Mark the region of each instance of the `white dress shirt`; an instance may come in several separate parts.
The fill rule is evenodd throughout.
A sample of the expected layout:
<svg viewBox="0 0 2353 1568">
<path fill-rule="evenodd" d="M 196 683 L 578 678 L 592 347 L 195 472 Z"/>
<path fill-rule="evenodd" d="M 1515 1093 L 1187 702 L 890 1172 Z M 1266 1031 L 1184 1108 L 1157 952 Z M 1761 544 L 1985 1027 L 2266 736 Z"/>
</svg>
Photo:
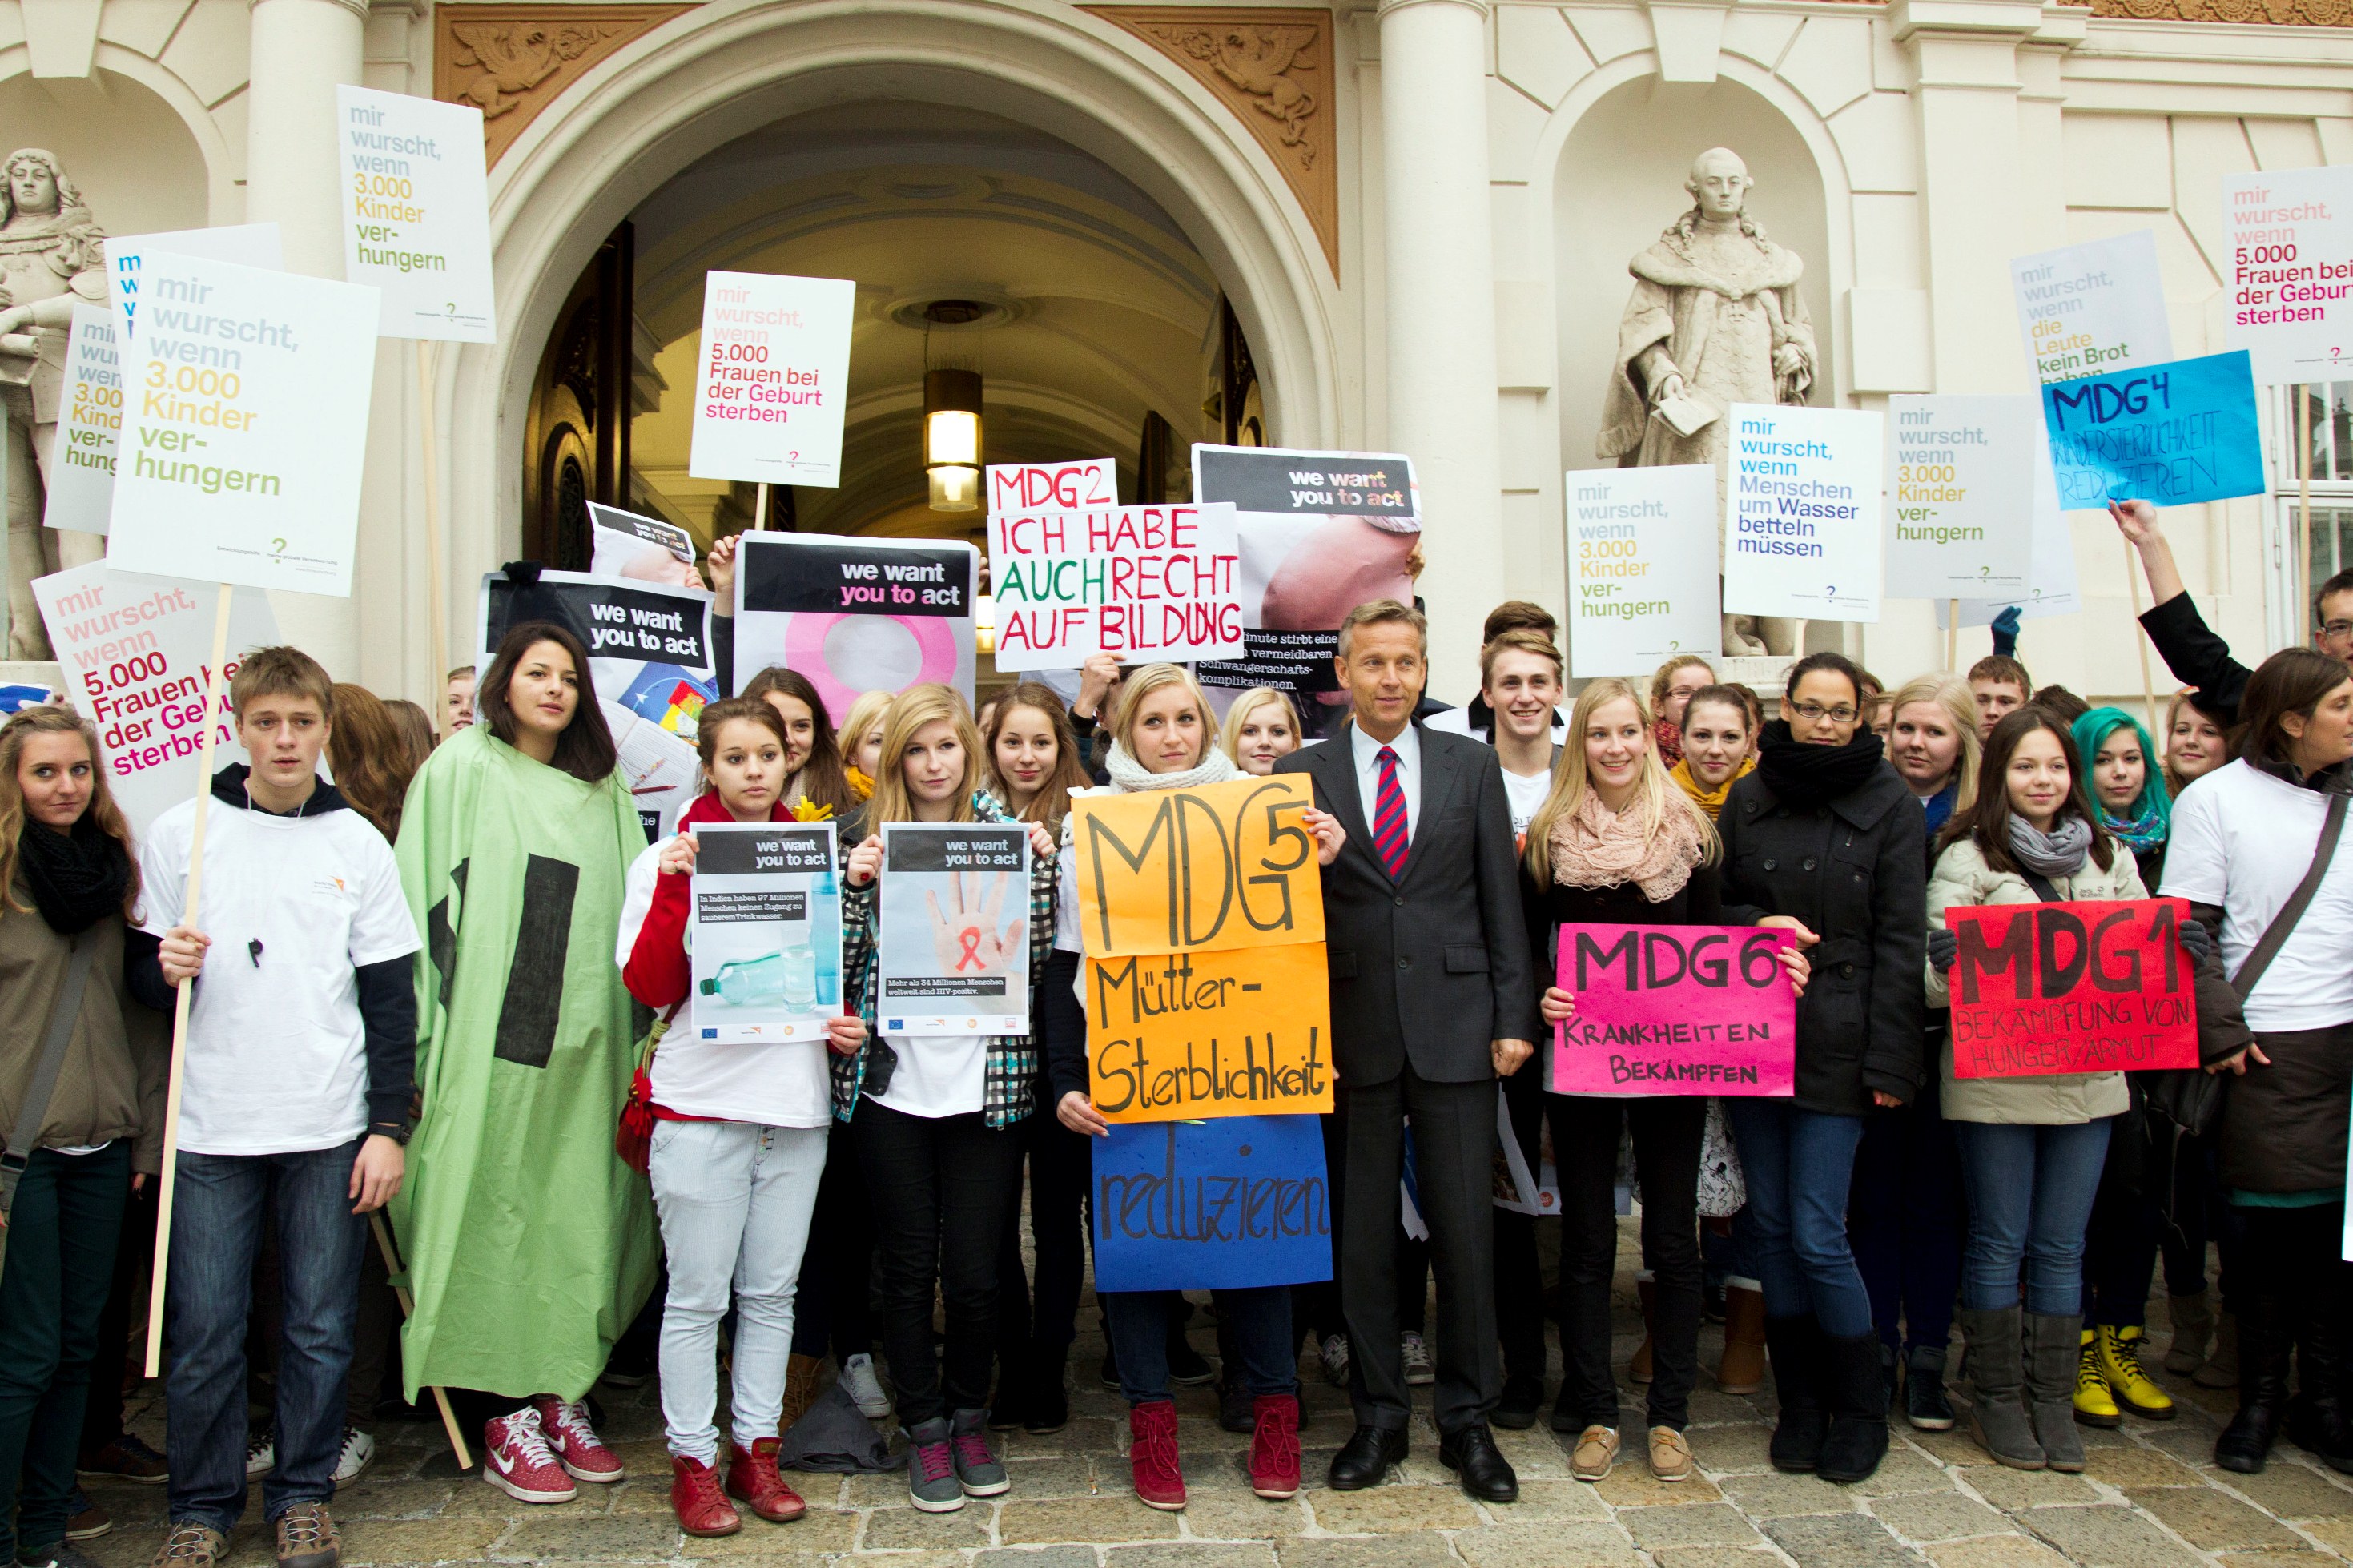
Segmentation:
<svg viewBox="0 0 2353 1568">
<path fill-rule="evenodd" d="M 1409 722 L 1393 741 L 1384 742 L 1374 739 L 1359 726 L 1351 724 L 1349 731 L 1361 805 L 1368 829 L 1377 822 L 1377 802 L 1382 768 L 1377 756 L 1384 744 L 1395 752 L 1398 761 L 1395 771 L 1406 808 L 1408 840 L 1410 844 L 1419 821 L 1420 755 L 1419 731 Z"/>
</svg>

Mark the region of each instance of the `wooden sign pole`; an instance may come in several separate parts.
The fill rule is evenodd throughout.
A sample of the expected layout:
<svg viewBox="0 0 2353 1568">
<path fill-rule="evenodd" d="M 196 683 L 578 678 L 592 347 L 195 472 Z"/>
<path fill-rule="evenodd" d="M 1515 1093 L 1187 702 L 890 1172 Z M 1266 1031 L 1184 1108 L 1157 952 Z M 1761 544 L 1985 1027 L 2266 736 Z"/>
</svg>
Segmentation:
<svg viewBox="0 0 2353 1568">
<path fill-rule="evenodd" d="M 151 1379 L 160 1375 L 178 1145 L 178 1121 L 182 1102 L 193 984 L 181 983 L 176 988 L 159 1181 L 156 1230 L 146 1342 L 144 1375 Z M 198 921 L 214 755 L 223 693 L 222 669 L 225 662 L 234 589 L 225 582 L 219 585 L 206 688 L 192 839 L 181 923 L 192 926 Z"/>
<path fill-rule="evenodd" d="M 2140 621 L 2142 612 L 2139 579 L 2132 544 L 2120 541 L 2125 555 L 2126 574 L 2133 616 L 2134 637 L 2137 655 L 2147 726 L 2152 738 L 2158 734 L 2158 723 L 2154 700 L 2147 637 Z"/>
<path fill-rule="evenodd" d="M 1957 674 L 1958 612 L 1959 598 L 1954 597 L 1948 601 L 1947 630 L 1945 664 L 1947 670 Z"/>
<path fill-rule="evenodd" d="M 2297 406 L 2299 491 L 2297 541 L 2297 567 L 2295 580 L 2298 585 L 2297 616 L 2303 619 L 2312 600 L 2311 566 L 2311 485 L 2313 455 L 2310 436 L 2310 405 L 2304 384 L 2297 384 L 2292 389 Z"/>
<path fill-rule="evenodd" d="M 473 1463 L 445 1389 L 438 1385 L 428 1389 L 434 1397 L 460 1470 L 471 1469 Z M 371 1212 L 369 1218 L 374 1236 L 389 1274 L 396 1279 L 405 1272 L 382 1211 Z M 413 1296 L 406 1287 L 395 1284 L 394 1289 L 405 1320 L 414 1315 Z"/>
<path fill-rule="evenodd" d="M 427 704 L 428 710 L 441 716 L 440 695 L 450 654 L 447 637 L 448 589 L 444 566 L 444 541 L 438 474 L 436 437 L 437 408 L 430 372 L 429 342 L 418 338 L 416 348 L 419 399 L 421 452 L 428 561 L 427 611 L 430 661 L 426 689 L 434 695 Z"/>
</svg>

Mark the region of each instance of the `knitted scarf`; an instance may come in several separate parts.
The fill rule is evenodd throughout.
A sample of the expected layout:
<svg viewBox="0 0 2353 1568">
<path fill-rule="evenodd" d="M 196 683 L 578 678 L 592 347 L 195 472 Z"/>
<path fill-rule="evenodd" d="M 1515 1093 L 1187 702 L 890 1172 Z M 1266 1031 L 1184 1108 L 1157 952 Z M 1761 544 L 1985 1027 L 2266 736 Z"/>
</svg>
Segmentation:
<svg viewBox="0 0 2353 1568">
<path fill-rule="evenodd" d="M 1682 733 L 1681 727 L 1672 721 L 1661 718 L 1654 721 L 1653 731 L 1654 745 L 1662 761 L 1671 765 L 1678 763 L 1683 758 Z"/>
<path fill-rule="evenodd" d="M 1651 903 L 1665 902 L 1683 888 L 1705 854 L 1700 826 L 1686 812 L 1665 810 L 1655 832 L 1645 834 L 1639 812 L 1614 812 L 1602 804 L 1598 792 L 1588 789 L 1575 812 L 1557 816 L 1551 827 L 1548 843 L 1553 881 L 1564 887 L 1601 888 L 1634 883 Z"/>
<path fill-rule="evenodd" d="M 130 859 L 121 843 L 102 830 L 86 812 L 69 831 L 62 833 L 27 818 L 19 836 L 19 867 L 41 917 L 58 936 L 75 936 L 110 915 L 121 915 L 131 876 Z"/>
<path fill-rule="evenodd" d="M 2064 816 L 2055 824 L 2054 830 L 2045 834 L 2014 814 L 2009 818 L 2009 849 L 2013 858 L 2026 869 L 2047 878 L 2070 877 L 2081 869 L 2094 838 L 2090 825 L 2078 816 Z"/>
<path fill-rule="evenodd" d="M 1193 768 L 1174 773 L 1151 773 L 1114 741 L 1106 763 L 1112 790 L 1121 793 L 1191 788 L 1228 781 L 1241 776 L 1238 766 L 1212 743 L 1201 763 Z"/>
<path fill-rule="evenodd" d="M 1839 799 L 1860 788 L 1875 774 L 1883 759 L 1883 744 L 1868 729 L 1860 729 L 1845 745 L 1834 746 L 1796 742 L 1786 721 L 1773 720 L 1762 727 L 1758 769 L 1766 785 L 1782 805 L 1809 809 Z"/>
<path fill-rule="evenodd" d="M 1757 769 L 1757 760 L 1752 756 L 1745 759 L 1736 772 L 1721 785 L 1711 790 L 1700 784 L 1691 771 L 1688 757 L 1677 762 L 1670 771 L 1670 777 L 1701 809 L 1711 821 L 1717 820 L 1732 784 Z"/>
</svg>

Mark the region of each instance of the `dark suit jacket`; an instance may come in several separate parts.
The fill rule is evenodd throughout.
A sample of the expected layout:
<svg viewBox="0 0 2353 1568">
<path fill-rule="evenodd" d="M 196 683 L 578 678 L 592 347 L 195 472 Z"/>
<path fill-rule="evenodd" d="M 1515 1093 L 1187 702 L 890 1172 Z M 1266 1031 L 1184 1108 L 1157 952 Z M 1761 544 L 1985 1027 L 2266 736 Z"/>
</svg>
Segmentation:
<svg viewBox="0 0 2353 1568">
<path fill-rule="evenodd" d="M 2236 723 L 2238 708 L 2251 671 L 2231 656 L 2228 645 L 2207 626 L 2189 595 L 2186 592 L 2142 614 L 2140 621 L 2170 672 L 2184 685 L 2198 689 L 2194 705 L 2225 729 Z"/>
<path fill-rule="evenodd" d="M 1497 1038 L 1541 1039 L 1538 997 L 1519 898 L 1517 858 L 1497 753 L 1475 741 L 1419 727 L 1421 796 L 1403 879 L 1393 882 L 1377 856 L 1358 792 L 1351 740 L 1346 733 L 1279 760 L 1275 772 L 1308 774 L 1318 807 L 1338 817 L 1348 834 L 1343 853 L 1322 874 L 1330 968 L 1334 1059 L 1344 1085 L 1385 1083 L 1410 1066 L 1430 1082 L 1467 1082 L 1493 1078 L 1492 1042 Z"/>
</svg>

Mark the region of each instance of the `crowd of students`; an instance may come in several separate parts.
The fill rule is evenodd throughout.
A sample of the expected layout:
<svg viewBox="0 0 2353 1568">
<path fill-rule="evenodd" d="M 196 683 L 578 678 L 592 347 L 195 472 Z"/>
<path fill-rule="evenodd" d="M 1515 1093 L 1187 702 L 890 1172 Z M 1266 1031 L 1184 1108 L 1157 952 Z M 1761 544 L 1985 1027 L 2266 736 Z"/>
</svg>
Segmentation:
<svg viewBox="0 0 2353 1568">
<path fill-rule="evenodd" d="M 2003 654 L 1892 689 L 1836 653 L 1813 653 L 1768 706 L 1684 657 L 1569 699 L 1555 624 L 1540 607 L 1501 605 L 1484 627 L 1476 698 L 1433 711 L 1426 627 L 1395 600 L 1359 606 L 1340 632 L 1334 680 L 1345 704 L 1315 721 L 1261 689 L 1216 706 L 1185 669 L 1091 661 L 1071 702 L 1025 680 L 975 713 L 939 686 L 861 696 L 837 724 L 815 687 L 783 668 L 699 716 L 702 789 L 676 832 L 649 846 L 589 682 L 579 642 L 549 622 L 450 675 L 440 733 L 288 647 L 259 649 L 230 688 L 240 763 L 135 839 L 110 792 L 92 726 L 64 706 L 20 712 L 0 729 L 0 1511 L 16 1561 L 76 1567 L 73 1540 L 106 1528 L 76 1472 L 168 1487 L 164 1568 L 209 1568 L 262 1479 L 262 1512 L 287 1568 L 331 1568 L 340 1539 L 329 1507 L 371 1458 L 395 1323 L 403 1398 L 455 1390 L 486 1481 L 534 1504 L 626 1472 L 595 1429 L 598 1380 L 638 1382 L 631 1326 L 652 1335 L 681 1529 L 716 1536 L 805 1512 L 778 1450 L 832 1362 L 841 1396 L 905 1439 L 911 1503 L 919 1510 L 1011 1485 L 989 1434 L 1058 1431 L 1086 1275 L 1090 1100 L 1071 802 L 1090 790 L 1136 793 L 1253 775 L 1303 776 L 1324 888 L 1336 1109 L 1325 1121 L 1335 1274 L 1327 1283 L 1212 1292 L 1222 1388 L 1254 1493 L 1292 1497 L 1301 1486 L 1299 1348 L 1351 1393 L 1355 1426 L 1326 1479 L 1368 1487 L 1407 1455 L 1411 1385 L 1430 1383 L 1441 1459 L 1475 1498 L 1518 1494 L 1492 1426 L 1528 1427 L 1545 1414 L 1545 1321 L 1557 1320 L 1563 1367 L 1548 1422 L 1599 1481 L 1625 1440 L 1662 1483 L 1693 1474 L 1684 1429 L 1704 1321 L 1725 1323 L 1720 1386 L 1751 1393 L 1775 1373 L 1774 1466 L 1837 1481 L 1870 1477 L 1892 1414 L 1923 1430 L 1964 1423 L 1999 1462 L 2081 1469 L 2081 1427 L 2175 1413 L 2142 1364 L 2152 1273 L 2162 1258 L 2169 1307 L 2168 1369 L 2240 1389 L 2216 1461 L 2258 1470 L 2279 1436 L 2353 1474 L 2353 1268 L 2342 1260 L 2353 973 L 2333 954 L 2353 922 L 2353 858 L 2334 858 L 2353 784 L 2353 574 L 2324 584 L 2318 647 L 2233 663 L 2174 575 L 2155 512 L 2134 502 L 2116 520 L 2147 564 L 2158 652 L 2191 689 L 2169 705 L 2161 739 L 2116 708 L 2087 709 Z M 1957 1078 L 1946 1011 L 1957 947 L 1947 911 L 2165 895 L 2187 900 L 2180 960 L 2194 973 L 2201 1068 Z M 1551 982 L 1558 928 L 1571 921 L 1784 928 L 1786 983 L 1796 994 L 1795 1092 L 1784 1098 L 1563 1093 L 1536 1048 L 1579 999 Z M 838 826 L 845 1005 L 823 1040 L 730 1046 L 700 1037 L 689 952 L 689 888 L 702 824 L 830 820 Z M 1006 929 L 1029 943 L 1031 1034 L 885 1040 L 874 1029 L 882 829 L 894 822 L 1017 824 L 1031 839 L 1029 909 Z M 1186 1500 L 1174 1389 L 1219 1373 L 1192 1346 L 1176 1292 L 1103 1292 L 1102 1377 L 1128 1405 L 1137 1497 L 1161 1510 Z M 169 1014 L 189 1002 L 165 1320 L 165 1454 L 121 1427 L 125 1347 L 160 1169 Z M 1633 1433 L 1610 1352 L 1622 1146 L 1641 1200 L 1642 1396 Z M 1558 1290 L 1548 1303 L 1533 1218 L 1493 1204 L 1498 1084 L 1509 1135 L 1532 1171 L 1550 1149 L 1561 1220 Z M 399 1248 L 410 1299 L 394 1306 L 370 1215 Z M 269 1421 L 249 1430 L 248 1345 L 266 1363 Z M 1409 1151 L 1425 1241 L 1401 1225 L 1399 1178 Z M 1968 1396 L 1947 1388 L 1951 1331 L 1966 1336 Z M 202 892 L 189 908 L 192 849 L 204 833 Z"/>
</svg>

